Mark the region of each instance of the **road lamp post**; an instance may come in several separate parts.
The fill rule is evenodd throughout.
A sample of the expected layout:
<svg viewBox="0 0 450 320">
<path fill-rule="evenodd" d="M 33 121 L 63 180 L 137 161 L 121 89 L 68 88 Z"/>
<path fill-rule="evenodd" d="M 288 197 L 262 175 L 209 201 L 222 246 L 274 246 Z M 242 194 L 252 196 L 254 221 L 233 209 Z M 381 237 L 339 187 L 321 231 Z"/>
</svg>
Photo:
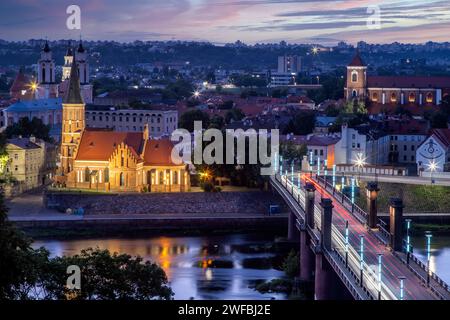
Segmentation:
<svg viewBox="0 0 450 320">
<path fill-rule="evenodd" d="M 327 159 L 324 159 L 324 187 L 326 191 L 327 187 L 327 183 L 328 169 L 327 165 L 328 165 Z"/>
<path fill-rule="evenodd" d="M 333 195 L 334 195 L 336 187 L 336 164 L 333 165 L 332 174 L 332 179 L 333 191 Z"/>
<path fill-rule="evenodd" d="M 364 235 L 360 235 L 360 282 L 361 288 L 363 285 L 363 276 L 364 258 Z"/>
<path fill-rule="evenodd" d="M 319 179 L 320 173 L 320 156 L 318 156 L 317 161 L 317 179 Z"/>
<path fill-rule="evenodd" d="M 398 278 L 400 281 L 400 295 L 399 299 L 402 300 L 404 300 L 404 280 L 407 279 L 403 276 L 399 276 Z"/>
<path fill-rule="evenodd" d="M 345 262 L 347 268 L 348 266 L 348 258 L 349 236 L 349 224 L 347 219 L 346 223 L 345 232 Z"/>
<path fill-rule="evenodd" d="M 280 164 L 279 168 L 280 176 L 282 176 L 283 172 L 283 159 L 281 155 L 279 157 Z"/>
<path fill-rule="evenodd" d="M 313 165 L 313 153 L 314 152 L 310 151 L 309 166 L 310 164 L 310 177 L 312 177 Z"/>
<path fill-rule="evenodd" d="M 341 183 L 341 189 L 342 201 L 341 201 L 343 204 L 344 200 L 344 195 L 345 181 L 345 177 L 343 173 L 342 172 Z"/>
<path fill-rule="evenodd" d="M 352 210 L 352 214 L 354 211 L 355 195 L 355 179 L 353 176 L 351 179 L 351 198 Z"/>
<path fill-rule="evenodd" d="M 381 300 L 382 282 L 382 260 L 383 254 L 379 253 L 378 256 L 378 300 Z"/>
<path fill-rule="evenodd" d="M 430 172 L 430 182 L 432 186 L 433 184 L 433 172 L 437 170 L 437 165 L 435 161 L 436 160 L 432 160 L 428 165 Z"/>
<path fill-rule="evenodd" d="M 427 260 L 427 286 L 431 285 L 430 284 L 430 269 L 431 251 L 431 241 L 432 235 L 430 231 L 427 231 L 425 234 L 426 238 L 426 242 Z"/>
<path fill-rule="evenodd" d="M 406 231 L 407 229 L 406 236 L 406 254 L 407 264 L 409 264 L 411 249 L 410 239 L 410 235 L 411 219 L 406 219 Z"/>
</svg>

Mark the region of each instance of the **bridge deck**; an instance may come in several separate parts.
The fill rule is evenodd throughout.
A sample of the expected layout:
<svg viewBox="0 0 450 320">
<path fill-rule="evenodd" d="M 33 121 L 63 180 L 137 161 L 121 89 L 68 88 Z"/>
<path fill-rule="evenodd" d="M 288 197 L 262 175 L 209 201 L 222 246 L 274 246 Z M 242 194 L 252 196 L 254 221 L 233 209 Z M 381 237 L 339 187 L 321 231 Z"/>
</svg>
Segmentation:
<svg viewBox="0 0 450 320">
<path fill-rule="evenodd" d="M 382 299 L 398 299 L 400 295 L 400 283 L 399 276 L 404 276 L 404 299 L 415 300 L 428 300 L 437 299 L 437 297 L 410 268 L 397 257 L 391 251 L 382 241 L 382 236 L 371 230 L 368 230 L 365 225 L 361 222 L 361 218 L 354 214 L 347 208 L 338 201 L 326 190 L 314 180 L 305 175 L 302 175 L 302 184 L 307 180 L 315 185 L 316 189 L 315 198 L 315 211 L 316 229 L 320 224 L 320 209 L 319 204 L 322 197 L 333 198 L 333 220 L 332 218 L 333 230 L 332 237 L 334 250 L 337 255 L 329 254 L 329 259 L 338 259 L 335 257 L 343 257 L 345 249 L 344 238 L 346 222 L 348 221 L 349 227 L 349 268 L 355 275 L 359 275 L 360 235 L 364 235 L 364 265 L 363 269 L 364 277 L 363 283 L 370 295 L 374 297 L 378 291 L 378 253 L 383 254 L 382 265 Z M 298 173 L 296 173 L 292 182 L 292 176 L 285 176 L 279 181 L 272 179 L 272 183 L 281 184 L 286 192 L 304 209 L 304 198 L 305 196 L 303 188 L 298 189 Z M 355 282 L 358 282 L 358 276 L 355 276 Z M 444 296 L 440 298 L 448 298 Z"/>
</svg>

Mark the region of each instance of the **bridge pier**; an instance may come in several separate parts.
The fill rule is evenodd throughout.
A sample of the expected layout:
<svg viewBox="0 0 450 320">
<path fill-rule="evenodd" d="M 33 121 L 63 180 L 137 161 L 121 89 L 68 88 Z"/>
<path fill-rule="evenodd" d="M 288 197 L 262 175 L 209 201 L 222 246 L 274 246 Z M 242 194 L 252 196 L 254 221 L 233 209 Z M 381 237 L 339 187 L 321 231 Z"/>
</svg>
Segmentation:
<svg viewBox="0 0 450 320">
<path fill-rule="evenodd" d="M 292 210 L 289 212 L 288 221 L 288 240 L 291 241 L 298 241 L 299 239 L 299 232 L 297 226 L 297 219 L 295 214 Z"/>
<path fill-rule="evenodd" d="M 391 248 L 395 251 L 403 251 L 403 210 L 404 206 L 403 204 L 403 200 L 399 198 L 390 198 L 390 230 L 391 238 L 390 236 L 391 244 L 390 242 Z"/>
<path fill-rule="evenodd" d="M 377 198 L 379 190 L 377 182 L 371 181 L 373 182 L 368 182 L 366 187 L 367 193 L 367 200 L 368 214 L 367 223 L 368 227 L 372 229 L 377 228 L 378 221 L 377 212 Z"/>
<path fill-rule="evenodd" d="M 308 229 L 314 229 L 314 209 L 315 189 L 314 185 L 310 183 L 306 183 L 305 188 L 305 222 L 302 229 L 300 231 L 300 280 L 303 282 L 312 283 L 314 275 L 314 268 L 315 261 L 314 254 L 310 247 L 311 242 L 311 238 L 308 232 Z"/>
</svg>

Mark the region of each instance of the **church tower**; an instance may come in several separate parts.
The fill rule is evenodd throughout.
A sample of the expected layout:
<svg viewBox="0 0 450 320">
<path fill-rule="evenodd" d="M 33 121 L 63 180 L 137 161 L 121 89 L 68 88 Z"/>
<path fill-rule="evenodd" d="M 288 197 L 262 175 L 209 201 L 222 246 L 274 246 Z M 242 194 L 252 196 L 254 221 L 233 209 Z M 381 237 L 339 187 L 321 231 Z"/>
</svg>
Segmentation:
<svg viewBox="0 0 450 320">
<path fill-rule="evenodd" d="M 363 100 L 366 98 L 367 84 L 367 67 L 361 58 L 358 50 L 350 64 L 347 67 L 347 79 L 345 91 L 345 95 L 347 102 L 355 99 L 359 100 Z"/>
<path fill-rule="evenodd" d="M 54 98 L 58 96 L 58 87 L 55 81 L 55 63 L 52 57 L 52 53 L 47 40 L 44 47 L 41 52 L 41 56 L 38 62 L 38 68 L 37 72 L 38 78 L 38 87 L 36 91 L 36 99 Z"/>
<path fill-rule="evenodd" d="M 71 41 L 69 41 L 68 46 L 68 48 L 64 57 L 64 64 L 62 68 L 62 81 L 69 79 L 70 75 L 70 72 L 73 61 L 73 50 L 71 46 Z"/>
<path fill-rule="evenodd" d="M 85 127 L 85 105 L 81 93 L 79 77 L 76 63 L 72 63 L 67 90 L 63 99 L 62 105 L 63 109 L 62 123 L 61 154 L 61 171 L 62 175 L 66 175 L 73 170 L 73 164 L 76 150 Z M 75 53 L 74 55 L 74 61 L 75 59 Z"/>
</svg>

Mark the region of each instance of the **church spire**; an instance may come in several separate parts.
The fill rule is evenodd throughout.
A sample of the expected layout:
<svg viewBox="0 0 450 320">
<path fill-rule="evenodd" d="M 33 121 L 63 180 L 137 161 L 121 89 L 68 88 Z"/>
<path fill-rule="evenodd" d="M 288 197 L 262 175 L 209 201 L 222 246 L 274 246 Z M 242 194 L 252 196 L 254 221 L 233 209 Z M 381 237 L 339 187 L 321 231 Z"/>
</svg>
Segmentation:
<svg viewBox="0 0 450 320">
<path fill-rule="evenodd" d="M 48 40 L 46 40 L 43 50 L 45 52 L 50 52 L 50 48 L 48 42 Z"/>
<path fill-rule="evenodd" d="M 80 84 L 78 71 L 77 64 L 75 58 L 75 52 L 74 54 L 74 59 L 71 67 L 68 87 L 65 95 L 63 101 L 64 104 L 84 104 L 81 94 Z"/>
</svg>

